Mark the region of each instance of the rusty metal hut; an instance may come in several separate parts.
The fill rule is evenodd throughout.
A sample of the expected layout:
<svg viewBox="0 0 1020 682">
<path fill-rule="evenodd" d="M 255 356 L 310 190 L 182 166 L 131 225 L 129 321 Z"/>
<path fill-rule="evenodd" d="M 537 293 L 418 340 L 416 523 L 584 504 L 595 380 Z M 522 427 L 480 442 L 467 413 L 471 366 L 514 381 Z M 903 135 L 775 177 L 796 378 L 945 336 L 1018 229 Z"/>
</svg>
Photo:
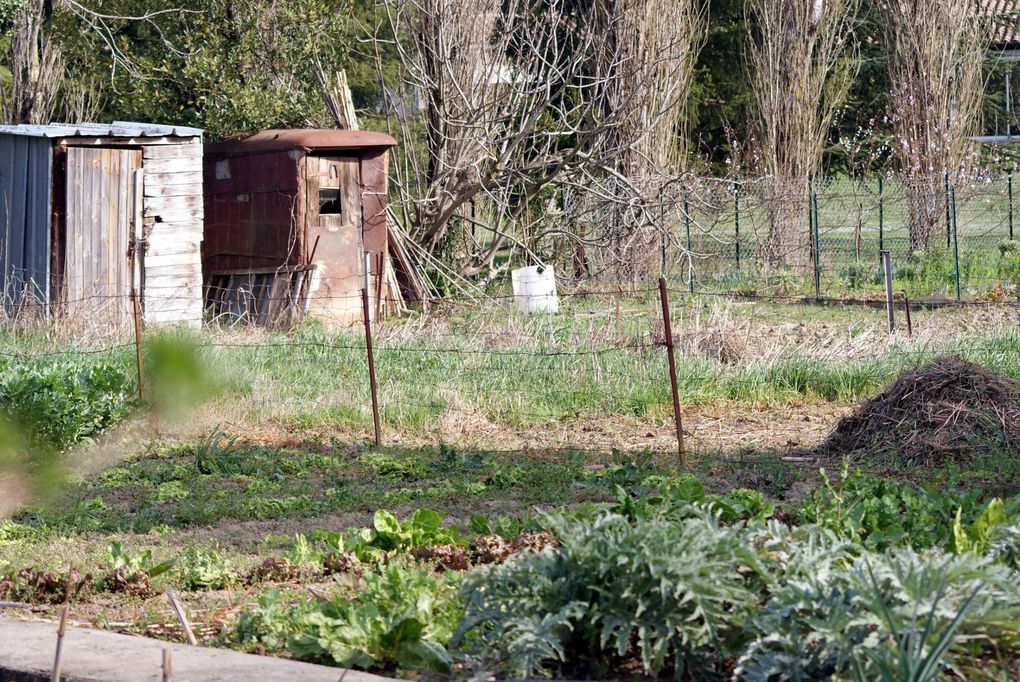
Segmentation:
<svg viewBox="0 0 1020 682">
<path fill-rule="evenodd" d="M 9 317 L 26 311 L 93 322 L 125 322 L 133 311 L 131 292 L 137 286 L 145 322 L 199 324 L 202 320 L 200 250 L 202 236 L 201 129 L 138 123 L 116 122 L 109 124 L 61 124 L 0 126 L 0 268 L 4 311 Z"/>
<path fill-rule="evenodd" d="M 369 289 L 376 303 L 386 296 L 388 245 L 386 218 L 388 150 L 396 144 L 392 137 L 378 132 L 343 130 L 267 130 L 246 138 L 205 146 L 205 234 L 203 246 L 203 268 L 206 287 L 206 304 L 214 316 L 267 325 L 285 325 L 307 311 L 328 323 L 349 324 L 361 318 L 361 292 L 368 272 Z"/>
</svg>

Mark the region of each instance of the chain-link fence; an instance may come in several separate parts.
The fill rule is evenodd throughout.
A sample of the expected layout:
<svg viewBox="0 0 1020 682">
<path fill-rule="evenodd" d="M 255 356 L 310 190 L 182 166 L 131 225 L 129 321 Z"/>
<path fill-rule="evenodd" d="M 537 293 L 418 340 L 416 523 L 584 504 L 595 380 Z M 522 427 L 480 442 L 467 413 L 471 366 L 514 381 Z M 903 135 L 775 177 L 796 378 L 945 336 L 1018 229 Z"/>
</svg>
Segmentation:
<svg viewBox="0 0 1020 682">
<path fill-rule="evenodd" d="M 725 180 L 700 180 L 675 199 L 676 217 L 667 227 L 673 233 L 664 254 L 666 270 L 684 279 L 692 291 L 841 297 L 881 293 L 884 283 L 880 252 L 891 252 L 894 289 L 916 297 L 976 299 L 1017 297 L 1020 286 L 1020 244 L 1015 241 L 1016 213 L 1012 172 L 964 179 L 883 177 L 863 179 L 823 178 L 779 182 L 773 179 Z"/>
</svg>

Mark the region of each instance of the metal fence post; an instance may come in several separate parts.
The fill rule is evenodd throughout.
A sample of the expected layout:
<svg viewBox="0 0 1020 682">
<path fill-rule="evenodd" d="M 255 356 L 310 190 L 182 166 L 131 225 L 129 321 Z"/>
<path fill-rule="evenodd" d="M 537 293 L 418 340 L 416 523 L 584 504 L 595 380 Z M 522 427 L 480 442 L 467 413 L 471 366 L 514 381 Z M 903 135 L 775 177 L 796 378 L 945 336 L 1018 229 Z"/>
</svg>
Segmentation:
<svg viewBox="0 0 1020 682">
<path fill-rule="evenodd" d="M 687 469 L 688 463 L 685 449 L 676 370 L 674 347 L 666 282 L 665 277 L 659 277 L 660 300 L 662 308 L 665 340 L 670 375 L 672 398 L 679 458 L 682 469 Z"/>
<path fill-rule="evenodd" d="M 1009 238 L 1012 242 L 1014 238 L 1014 210 L 1013 187 L 1013 171 L 1011 170 L 1007 176 L 1008 208 L 1008 216 Z"/>
<path fill-rule="evenodd" d="M 903 292 L 903 296 L 905 319 L 907 327 L 908 337 L 913 337 L 913 330 L 911 317 L 910 304 L 909 298 L 905 289 Z"/>
<path fill-rule="evenodd" d="M 372 333 L 371 311 L 369 299 L 370 273 L 371 254 L 365 254 L 365 279 L 362 290 L 363 318 L 364 323 L 366 348 L 374 426 L 374 442 L 377 447 L 381 445 L 381 424 L 378 401 L 378 397 L 373 348 Z"/>
<path fill-rule="evenodd" d="M 666 209 L 663 201 L 660 197 L 659 215 L 660 227 L 662 233 L 661 238 L 661 252 L 660 275 L 666 274 L 667 256 L 667 248 L 668 242 L 672 240 L 673 235 L 672 230 L 667 230 L 665 224 L 665 217 Z M 665 236 L 668 234 L 670 239 Z"/>
<path fill-rule="evenodd" d="M 695 291 L 693 257 L 690 219 L 689 204 L 689 197 L 685 191 L 683 205 L 688 257 L 689 290 L 692 295 Z"/>
<path fill-rule="evenodd" d="M 884 185 L 883 178 L 880 174 L 878 178 L 878 184 L 879 202 L 878 206 L 879 214 L 879 246 L 880 254 L 884 249 Z"/>
<path fill-rule="evenodd" d="M 736 267 L 739 275 L 740 265 L 740 194 L 741 184 L 738 178 L 735 183 L 734 192 L 735 220 L 735 255 Z"/>
<path fill-rule="evenodd" d="M 811 211 L 813 215 L 813 233 L 812 237 L 813 241 L 813 259 L 814 281 L 815 296 L 816 300 L 820 299 L 820 251 L 819 228 L 819 221 L 817 203 L 817 193 L 812 190 L 811 201 Z"/>
<path fill-rule="evenodd" d="M 961 296 L 960 270 L 958 240 L 956 207 L 955 186 L 951 186 L 950 191 L 951 200 L 952 234 L 952 242 L 954 266 L 955 289 L 956 299 L 959 303 Z"/>
<path fill-rule="evenodd" d="M 888 326 L 888 332 L 891 336 L 895 331 L 894 309 L 893 284 L 892 279 L 891 257 L 889 250 L 882 250 L 880 254 L 882 262 L 885 282 L 886 302 Z"/>
<path fill-rule="evenodd" d="M 951 210 L 950 185 L 948 176 L 948 172 L 944 172 L 945 198 L 946 224 L 946 240 L 947 248 L 951 248 L 951 227 L 952 223 Z"/>
</svg>

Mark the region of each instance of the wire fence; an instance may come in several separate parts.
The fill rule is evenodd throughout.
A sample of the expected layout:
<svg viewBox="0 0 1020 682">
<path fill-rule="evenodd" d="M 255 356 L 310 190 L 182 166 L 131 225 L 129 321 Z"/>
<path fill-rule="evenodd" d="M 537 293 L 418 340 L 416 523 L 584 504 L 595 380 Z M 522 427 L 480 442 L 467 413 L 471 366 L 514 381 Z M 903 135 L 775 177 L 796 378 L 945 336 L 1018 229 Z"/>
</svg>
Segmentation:
<svg viewBox="0 0 1020 682">
<path fill-rule="evenodd" d="M 329 329 L 311 320 L 292 330 L 268 330 L 244 323 L 209 323 L 204 331 L 172 337 L 202 360 L 211 395 L 189 418 L 190 426 L 208 430 L 221 423 L 243 432 L 332 433 L 396 448 L 443 444 L 471 450 L 516 453 L 648 451 L 679 459 L 681 452 L 710 453 L 719 460 L 747 461 L 752 451 L 769 458 L 822 439 L 849 403 L 870 394 L 905 368 L 947 352 L 959 353 L 1017 376 L 1020 371 L 1017 307 L 1007 301 L 937 307 L 915 303 L 909 331 L 903 302 L 896 303 L 894 332 L 889 333 L 886 309 L 866 307 L 836 308 L 789 306 L 781 294 L 748 303 L 722 295 L 694 295 L 679 281 L 670 285 L 611 290 L 581 289 L 562 293 L 557 314 L 527 314 L 518 310 L 511 295 L 490 300 L 452 299 L 436 305 L 430 313 Z M 23 330 L 7 334 L 0 355 L 7 363 L 106 358 L 134 370 L 136 344 L 119 333 L 106 337 L 48 340 L 43 332 Z M 139 372 L 147 399 L 159 403 L 162 388 L 152 370 Z M 146 364 L 153 362 L 148 342 L 163 334 L 153 328 L 137 338 Z M 802 420 L 809 403 L 827 405 L 825 414 L 809 424 Z M 666 335 L 664 309 L 668 310 L 673 333 Z M 372 359 L 368 357 L 368 330 L 372 335 Z"/>
</svg>

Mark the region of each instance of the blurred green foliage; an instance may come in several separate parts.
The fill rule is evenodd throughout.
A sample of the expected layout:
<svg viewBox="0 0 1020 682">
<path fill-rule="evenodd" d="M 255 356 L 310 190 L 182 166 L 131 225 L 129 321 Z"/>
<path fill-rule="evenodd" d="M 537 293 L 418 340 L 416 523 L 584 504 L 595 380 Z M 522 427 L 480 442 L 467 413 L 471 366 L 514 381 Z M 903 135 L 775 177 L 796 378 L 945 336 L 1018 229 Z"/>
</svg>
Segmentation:
<svg viewBox="0 0 1020 682">
<path fill-rule="evenodd" d="M 146 337 L 143 350 L 146 401 L 164 418 L 181 418 L 187 411 L 216 394 L 221 387 L 220 376 L 216 365 L 201 353 L 205 343 L 200 335 L 184 330 L 170 330 Z"/>
</svg>

